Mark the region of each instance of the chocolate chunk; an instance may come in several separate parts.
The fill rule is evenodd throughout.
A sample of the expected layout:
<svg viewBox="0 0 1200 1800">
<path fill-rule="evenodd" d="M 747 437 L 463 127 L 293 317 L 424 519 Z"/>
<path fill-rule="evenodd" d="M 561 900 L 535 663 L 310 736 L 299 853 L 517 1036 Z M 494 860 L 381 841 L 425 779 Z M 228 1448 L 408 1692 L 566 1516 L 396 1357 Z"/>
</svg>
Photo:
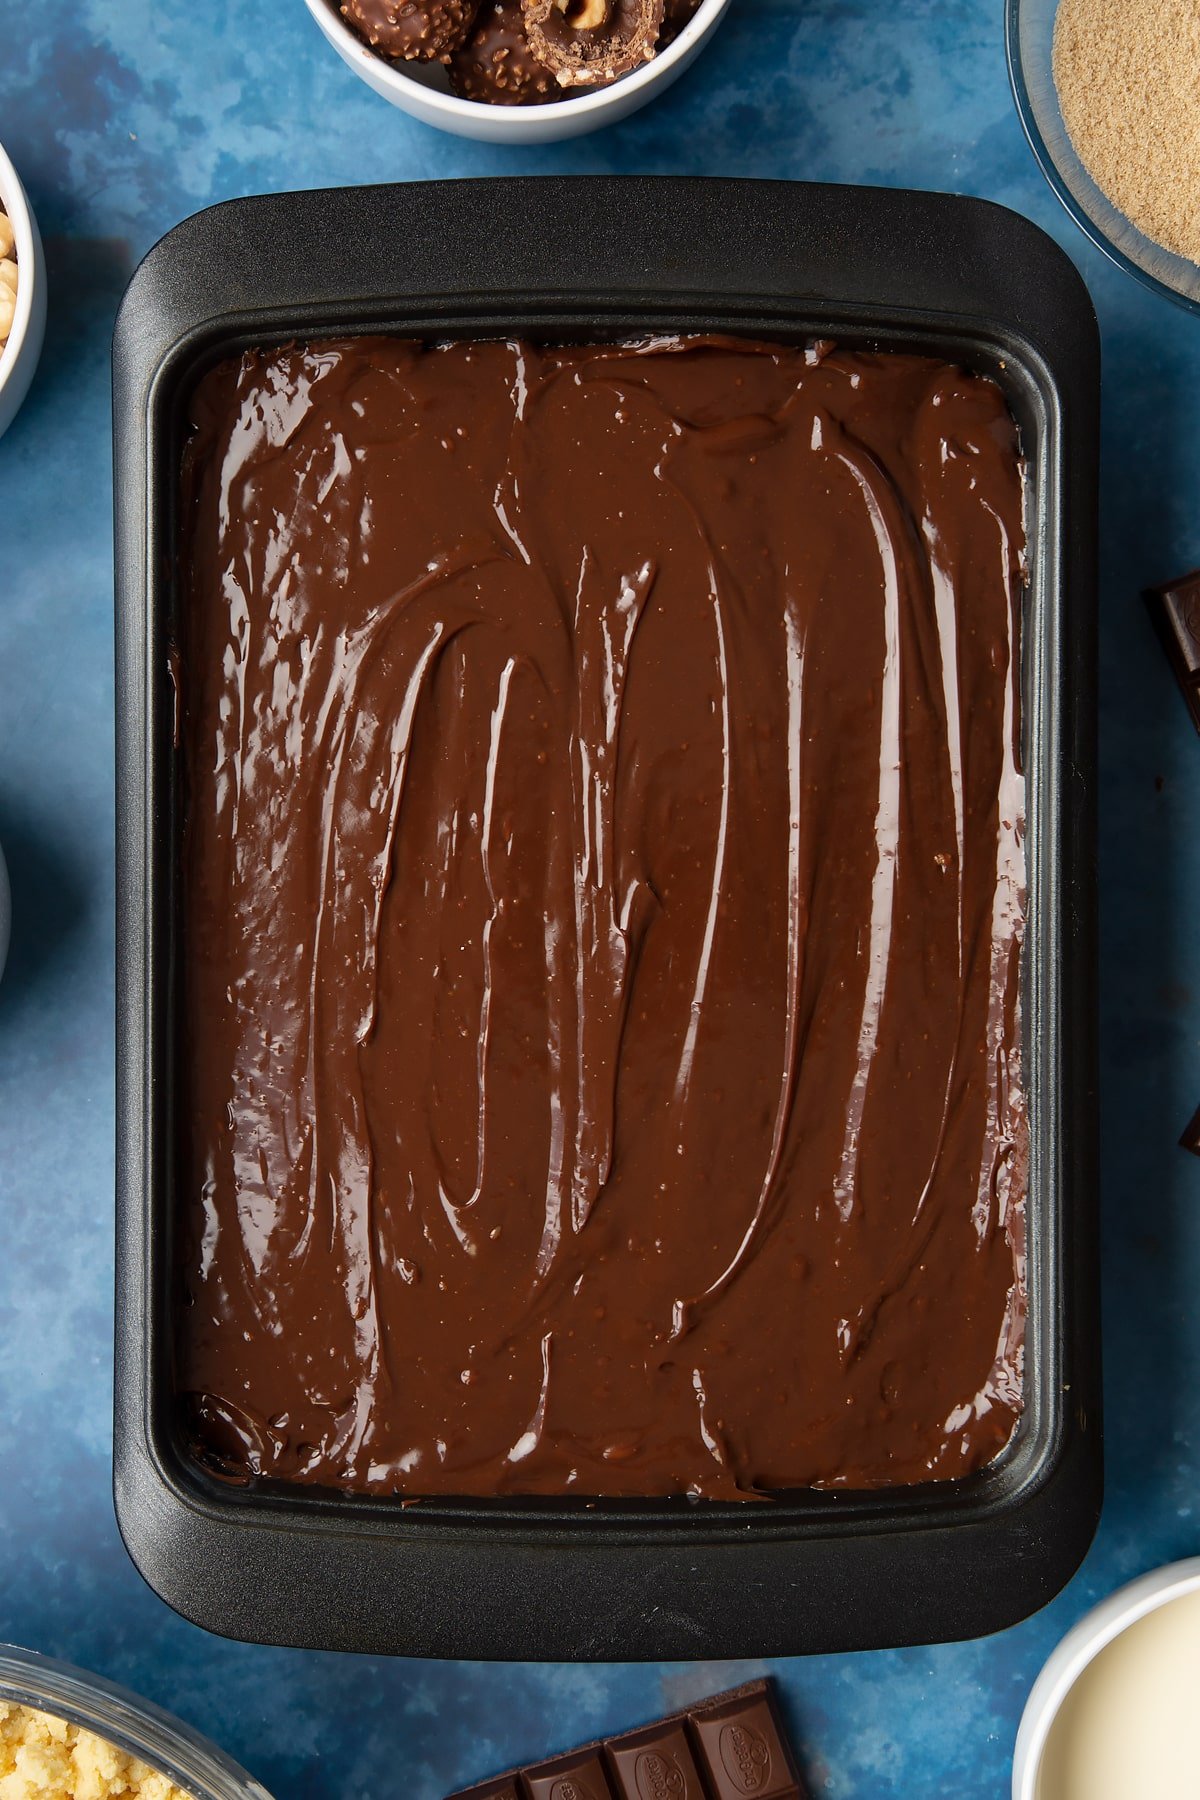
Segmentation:
<svg viewBox="0 0 1200 1800">
<path fill-rule="evenodd" d="M 630 72 L 655 56 L 663 20 L 664 0 L 523 0 L 527 36 L 535 57 L 554 72 L 561 87 L 601 87 Z"/>
<path fill-rule="evenodd" d="M 1181 1146 L 1200 1157 L 1200 1108 L 1199 1106 L 1180 1139 Z"/>
<path fill-rule="evenodd" d="M 1200 570 L 1195 570 L 1173 582 L 1146 591 L 1146 598 L 1196 728 L 1200 732 Z"/>
<path fill-rule="evenodd" d="M 743 1800 L 750 1795 L 756 1800 L 787 1800 L 800 1794 L 799 1779 L 786 1746 L 769 1689 L 754 1698 L 738 1697 L 693 1715 L 689 1726 L 714 1800 Z"/>
<path fill-rule="evenodd" d="M 354 31 L 382 56 L 396 60 L 432 61 L 446 57 L 461 45 L 469 33 L 478 10 L 479 0 L 343 0 L 340 9 L 342 16 Z"/>
<path fill-rule="evenodd" d="M 719 1695 L 652 1724 L 456 1793 L 449 1800 L 630 1800 L 805 1800 L 805 1791 L 790 1753 L 769 1684 L 760 1680 Z"/>
<path fill-rule="evenodd" d="M 606 1750 L 619 1800 L 708 1800 L 708 1794 L 688 1743 L 682 1723 L 664 1723 L 644 1728 L 609 1743 Z"/>
<path fill-rule="evenodd" d="M 454 91 L 466 100 L 503 105 L 532 105 L 564 97 L 554 73 L 537 60 L 526 37 L 521 0 L 486 0 L 468 39 L 449 59 L 449 76 Z"/>
</svg>

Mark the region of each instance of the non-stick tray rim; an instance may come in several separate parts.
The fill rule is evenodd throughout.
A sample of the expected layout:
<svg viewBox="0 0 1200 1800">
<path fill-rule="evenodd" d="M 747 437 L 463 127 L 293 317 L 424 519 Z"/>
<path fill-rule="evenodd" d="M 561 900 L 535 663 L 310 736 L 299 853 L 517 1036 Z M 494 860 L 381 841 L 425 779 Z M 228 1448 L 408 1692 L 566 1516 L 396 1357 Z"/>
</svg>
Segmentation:
<svg viewBox="0 0 1200 1800">
<path fill-rule="evenodd" d="M 121 835 L 140 847 L 122 856 L 122 893 L 147 930 L 123 932 L 119 1299 L 130 1303 L 118 1344 L 118 1494 L 155 1481 L 180 1514 L 237 1538 L 338 1536 L 447 1550 L 475 1536 L 497 1552 L 532 1541 L 577 1558 L 654 1546 L 690 1554 L 752 1536 L 783 1554 L 803 1541 L 843 1555 L 868 1537 L 906 1545 L 1000 1524 L 1065 1479 L 1087 1529 L 1068 1554 L 1076 1561 L 1098 1508 L 1097 1395 L 1087 1205 L 1091 1021 L 1061 1017 L 1067 989 L 1086 996 L 1087 982 L 1070 978 L 1091 956 L 1087 900 L 1079 891 L 1089 857 L 1086 806 L 1055 858 L 1031 840 L 1031 870 L 1045 940 L 1030 947 L 1031 985 L 1055 1014 L 1049 1039 L 1067 1029 L 1074 1041 L 1075 1087 L 1029 1058 L 1035 1129 L 1033 1183 L 1055 1185 L 1044 1231 L 1034 1233 L 1034 1365 L 1026 1424 L 1006 1459 L 962 1481 L 868 1494 L 810 1494 L 751 1507 L 600 1503 L 592 1510 L 508 1502 L 424 1503 L 417 1507 L 325 1495 L 244 1494 L 199 1474 L 172 1440 L 163 1376 L 163 1271 L 145 1285 L 163 1237 L 161 1144 L 163 1066 L 149 1053 L 157 1035 L 151 971 L 164 952 L 163 885 L 153 846 L 162 803 L 162 681 L 147 657 L 144 633 L 161 611 L 163 584 L 145 553 L 161 514 L 163 465 L 154 466 L 180 392 L 217 350 L 256 340 L 389 329 L 425 337 L 504 335 L 535 328 L 541 337 L 634 335 L 658 329 L 745 330 L 793 338 L 838 326 L 840 335 L 896 348 L 977 348 L 984 367 L 1042 410 L 1036 436 L 1044 509 L 1037 549 L 1055 656 L 1047 671 L 1040 643 L 1028 694 L 1040 697 L 1032 726 L 1055 741 L 1032 746 L 1043 781 L 1046 822 L 1064 810 L 1063 758 L 1087 790 L 1090 622 L 1077 604 L 1069 617 L 1063 605 L 1064 513 L 1071 512 L 1064 439 L 1086 422 L 1095 361 L 1094 324 L 1082 288 L 1060 255 L 1058 314 L 1042 331 L 1036 303 L 1013 320 L 981 309 L 979 294 L 946 293 L 938 310 L 912 302 L 894 265 L 891 296 L 883 302 L 806 290 L 749 293 L 735 282 L 715 293 L 684 269 L 678 279 L 583 283 L 439 294 L 413 287 L 286 304 L 241 293 L 238 308 L 212 308 L 197 288 L 189 327 L 163 329 L 163 263 L 220 222 L 254 238 L 247 212 L 264 221 L 287 201 L 337 207 L 337 194 L 229 204 L 180 228 L 151 254 L 123 307 L 117 335 L 119 631 L 123 654 Z M 1018 237 L 1040 233 L 999 208 L 936 196 L 890 195 L 888 201 L 938 215 L 947 241 L 972 213 L 1015 222 Z M 716 188 L 771 189 L 777 206 L 821 196 L 825 207 L 852 214 L 865 191 L 716 183 Z M 705 183 L 550 183 L 580 193 L 583 208 L 603 190 L 670 190 L 678 208 Z M 1088 538 L 1087 446 L 1075 443 L 1075 535 L 1086 566 Z M 1063 1183 L 1063 1109 L 1079 1174 Z M 368 202 L 403 208 L 411 190 L 366 191 Z M 120 1504 L 122 1528 L 139 1554 L 137 1508 Z M 479 183 L 494 209 L 498 189 L 526 190 L 541 183 Z M 344 196 L 351 217 L 365 202 L 360 189 Z M 1075 319 L 1063 318 L 1063 288 L 1075 302 Z M 1067 930 L 1068 910 L 1084 919 L 1082 934 Z M 129 439 L 140 440 L 141 457 L 128 458 Z M 1074 360 L 1065 385 L 1054 368 Z"/>
<path fill-rule="evenodd" d="M 525 1532 L 535 1523 L 565 1543 L 584 1530 L 593 1542 L 614 1534 L 623 1542 L 686 1531 L 692 1544 L 745 1529 L 747 1505 L 657 1497 L 626 1499 L 575 1497 L 422 1498 L 417 1505 L 384 1496 L 355 1496 L 270 1482 L 232 1483 L 204 1472 L 180 1444 L 161 1376 L 161 1347 L 168 1335 L 170 1257 L 152 1254 L 160 1279 L 152 1284 L 149 1381 L 159 1417 L 148 1420 L 150 1444 L 162 1479 L 200 1508 L 236 1514 L 247 1522 L 280 1510 L 296 1525 L 308 1514 L 345 1524 L 455 1533 L 480 1522 L 496 1534 Z M 1058 1453 L 1059 1421 L 1052 1403 L 1055 1337 L 1045 1318 L 1031 1317 L 1026 1345 L 1037 1382 L 1026 1372 L 1026 1405 L 1010 1445 L 986 1467 L 962 1479 L 861 1490 L 797 1490 L 777 1493 L 755 1511 L 752 1528 L 761 1536 L 823 1535 L 855 1524 L 862 1531 L 932 1524 L 966 1507 L 994 1508 L 1027 1482 L 1044 1480 Z M 726 299 L 717 307 L 692 295 L 675 304 L 663 297 L 632 309 L 627 296 L 597 296 L 587 314 L 566 294 L 550 316 L 518 295 L 475 313 L 430 308 L 427 296 L 398 311 L 373 307 L 356 319 L 355 332 L 453 340 L 538 334 L 558 342 L 652 337 L 655 320 L 675 333 L 693 331 L 762 337 L 769 316 L 752 298 Z M 1060 430 L 1052 381 L 1036 350 L 1007 331 L 1001 341 L 976 323 L 948 313 L 935 329 L 898 309 L 884 321 L 878 313 L 858 324 L 833 308 L 827 316 L 798 315 L 794 307 L 777 318 L 781 341 L 809 340 L 836 317 L 839 341 L 881 345 L 888 350 L 973 351 L 978 369 L 1003 381 L 1011 402 L 1040 400 L 1043 412 L 1035 431 L 1040 447 L 1057 438 Z M 214 360 L 255 344 L 282 343 L 303 336 L 347 335 L 344 322 L 320 307 L 303 332 L 293 317 L 280 325 L 276 311 L 204 322 L 173 344 L 152 375 L 148 393 L 169 467 L 177 464 L 179 412 L 191 388 Z M 1046 470 L 1039 470 L 1026 481 L 1033 511 Z M 1030 1262 L 1046 1260 L 1036 1217 Z M 1031 841 L 1044 834 L 1034 832 L 1036 792 L 1030 802 Z M 166 916 L 173 930 L 174 901 L 167 900 Z M 1037 1156 L 1036 1103 L 1031 1103 Z M 174 542 L 174 523 L 163 534 Z"/>
</svg>

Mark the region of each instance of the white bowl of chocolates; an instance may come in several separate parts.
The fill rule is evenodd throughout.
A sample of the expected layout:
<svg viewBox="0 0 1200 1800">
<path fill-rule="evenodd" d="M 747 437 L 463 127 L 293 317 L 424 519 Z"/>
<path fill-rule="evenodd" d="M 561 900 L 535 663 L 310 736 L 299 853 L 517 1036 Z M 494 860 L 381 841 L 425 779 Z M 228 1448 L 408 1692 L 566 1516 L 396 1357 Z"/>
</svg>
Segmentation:
<svg viewBox="0 0 1200 1800">
<path fill-rule="evenodd" d="M 497 142 L 539 143 L 581 135 L 636 111 L 679 76 L 713 34 L 730 0 L 305 0 L 315 22 L 338 54 L 376 92 L 417 119 L 462 136 Z"/>
<path fill-rule="evenodd" d="M 41 353 L 46 321 L 46 286 L 43 253 L 38 229 L 20 180 L 4 150 L 0 146 L 0 436 L 6 431 L 25 397 Z"/>
</svg>

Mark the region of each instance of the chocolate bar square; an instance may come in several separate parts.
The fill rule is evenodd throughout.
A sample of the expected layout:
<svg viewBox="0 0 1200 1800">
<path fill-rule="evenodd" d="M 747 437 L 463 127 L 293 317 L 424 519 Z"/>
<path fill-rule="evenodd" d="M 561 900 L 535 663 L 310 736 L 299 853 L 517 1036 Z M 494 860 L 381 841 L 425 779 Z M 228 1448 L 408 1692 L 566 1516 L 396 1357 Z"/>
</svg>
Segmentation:
<svg viewBox="0 0 1200 1800">
<path fill-rule="evenodd" d="M 523 1781 L 528 1800 L 615 1800 L 598 1748 L 588 1748 L 564 1755 L 524 1772 Z"/>
<path fill-rule="evenodd" d="M 708 1793 L 694 1759 L 681 1722 L 662 1722 L 612 1741 L 607 1746 L 609 1765 L 619 1800 L 708 1800 Z"/>
<path fill-rule="evenodd" d="M 798 1775 L 785 1744 L 768 1693 L 756 1697 L 733 1699 L 725 1704 L 693 1715 L 689 1724 L 702 1767 L 715 1800 L 795 1800 L 802 1795 Z"/>
</svg>

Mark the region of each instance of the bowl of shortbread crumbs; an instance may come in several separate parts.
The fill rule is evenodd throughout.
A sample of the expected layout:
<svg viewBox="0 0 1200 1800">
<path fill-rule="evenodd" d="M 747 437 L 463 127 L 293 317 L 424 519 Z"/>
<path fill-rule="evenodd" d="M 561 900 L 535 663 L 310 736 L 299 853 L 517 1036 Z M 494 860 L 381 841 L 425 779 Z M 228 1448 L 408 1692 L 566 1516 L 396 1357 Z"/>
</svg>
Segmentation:
<svg viewBox="0 0 1200 1800">
<path fill-rule="evenodd" d="M 42 350 L 46 316 L 46 280 L 42 247 L 36 221 L 17 172 L 4 151 L 0 146 L 0 436 L 8 428 L 25 397 Z"/>
<path fill-rule="evenodd" d="M 1010 75 L 1018 112 L 1031 148 L 1058 198 L 1080 227 L 1113 261 L 1144 284 L 1191 309 L 1200 311 L 1200 0 L 1006 0 L 1006 36 Z"/>
<path fill-rule="evenodd" d="M 265 1790 L 216 1746 L 181 1721 L 99 1677 L 21 1649 L 0 1645 L 0 1800 L 271 1800 Z"/>
</svg>

